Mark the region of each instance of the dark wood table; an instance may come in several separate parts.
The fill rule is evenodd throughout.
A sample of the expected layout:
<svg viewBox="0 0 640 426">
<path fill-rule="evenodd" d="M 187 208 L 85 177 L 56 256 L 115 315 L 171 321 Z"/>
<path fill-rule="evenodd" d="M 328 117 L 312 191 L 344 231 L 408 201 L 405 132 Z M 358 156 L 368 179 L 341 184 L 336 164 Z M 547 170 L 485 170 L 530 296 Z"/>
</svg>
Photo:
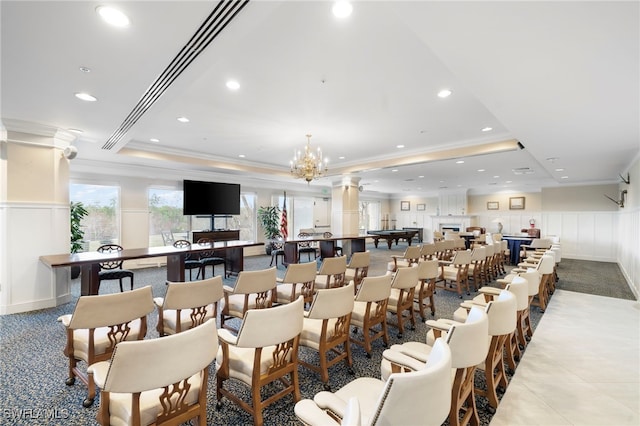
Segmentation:
<svg viewBox="0 0 640 426">
<path fill-rule="evenodd" d="M 367 235 L 334 235 L 325 237 L 324 235 L 314 235 L 307 237 L 302 237 L 288 238 L 284 243 L 284 257 L 283 264 L 286 266 L 293 263 L 298 263 L 299 256 L 298 249 L 298 243 L 305 242 L 319 242 L 320 252 L 320 258 L 335 257 L 335 250 L 337 241 L 343 241 L 348 243 L 350 247 L 349 253 L 366 251 L 366 241 Z M 348 254 L 343 248 L 343 253 Z"/>
<path fill-rule="evenodd" d="M 244 247 L 258 246 L 264 244 L 250 241 L 224 241 L 211 244 L 192 244 L 191 248 L 177 248 L 169 246 L 129 249 L 125 249 L 120 252 L 110 253 L 85 252 L 73 254 L 62 254 L 41 256 L 40 261 L 51 268 L 66 267 L 77 265 L 81 267 L 81 295 L 97 295 L 99 288 L 99 263 L 112 260 L 127 260 L 167 256 L 167 280 L 177 282 L 185 280 L 184 262 L 187 254 L 205 251 L 213 249 L 226 251 L 227 270 L 228 274 L 237 275 L 244 268 Z"/>
<path fill-rule="evenodd" d="M 369 237 L 374 238 L 374 244 L 377 249 L 378 243 L 380 239 L 386 240 L 389 249 L 391 249 L 392 244 L 395 240 L 396 246 L 397 246 L 400 239 L 407 240 L 409 246 L 411 245 L 411 241 L 418 232 L 417 230 L 412 230 L 407 229 L 403 230 L 382 230 L 368 231 Z"/>
</svg>

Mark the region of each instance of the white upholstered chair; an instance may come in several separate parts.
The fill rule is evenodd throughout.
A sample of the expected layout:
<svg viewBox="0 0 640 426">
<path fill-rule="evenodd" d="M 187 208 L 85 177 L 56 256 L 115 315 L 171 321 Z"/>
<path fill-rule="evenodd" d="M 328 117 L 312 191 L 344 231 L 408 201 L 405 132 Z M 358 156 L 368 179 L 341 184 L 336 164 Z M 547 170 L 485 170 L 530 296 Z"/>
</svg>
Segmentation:
<svg viewBox="0 0 640 426">
<path fill-rule="evenodd" d="M 154 298 L 154 302 L 157 308 L 158 316 L 157 330 L 160 336 L 179 333 L 202 324 L 211 318 L 216 319 L 218 303 L 224 296 L 222 278 L 221 276 L 216 276 L 201 281 L 181 282 L 168 282 L 165 297 Z"/>
<path fill-rule="evenodd" d="M 422 260 L 417 264 L 418 272 L 418 283 L 415 288 L 414 295 L 414 303 L 418 306 L 417 310 L 424 322 L 426 319 L 426 309 L 429 308 L 433 317 L 435 314 L 435 302 L 434 297 L 436 282 L 440 274 L 439 262 L 436 260 Z"/>
<path fill-rule="evenodd" d="M 310 310 L 304 313 L 303 327 L 298 345 L 310 348 L 318 352 L 319 364 L 299 360 L 299 364 L 319 374 L 324 385 L 325 390 L 329 390 L 329 368 L 341 361 L 344 360 L 348 368 L 352 372 L 352 362 L 349 338 L 351 315 L 354 305 L 354 285 L 352 281 L 349 285 L 336 288 L 316 290 Z"/>
<path fill-rule="evenodd" d="M 372 342 L 382 337 L 385 347 L 389 342 L 386 319 L 388 299 L 391 293 L 392 277 L 391 273 L 380 276 L 369 276 L 364 278 L 359 287 L 355 299 L 351 319 L 354 334 L 351 338 L 351 342 L 364 347 L 368 358 L 371 358 Z M 363 335 L 363 340 L 357 339 L 355 335 L 357 328 L 361 328 Z"/>
<path fill-rule="evenodd" d="M 507 340 L 516 329 L 517 309 L 516 295 L 507 290 L 501 290 L 498 296 L 484 306 L 489 320 L 489 349 L 484 364 L 478 366 L 485 371 L 486 389 L 475 389 L 476 394 L 486 397 L 493 408 L 497 408 L 499 403 L 497 392 L 499 386 L 506 390 L 508 383 L 504 359 L 504 353 L 507 348 Z M 457 309 L 454 313 L 454 319 L 458 321 L 465 321 L 473 304 L 468 305 Z"/>
<path fill-rule="evenodd" d="M 345 417 L 350 399 L 355 397 L 359 403 L 361 424 L 368 425 L 440 425 L 447 417 L 451 403 L 451 352 L 448 346 L 441 338 L 434 345 L 428 363 L 415 362 L 416 370 L 408 373 L 393 374 L 385 381 L 370 377 L 361 377 L 352 381 L 334 393 L 324 391 L 315 395 L 313 400 L 307 399 L 297 403 L 294 410 L 297 417 L 306 425 L 339 425 Z"/>
<path fill-rule="evenodd" d="M 471 250 L 460 250 L 455 252 L 453 257 L 449 262 L 441 260 L 441 272 L 442 284 L 437 287 L 450 291 L 456 291 L 461 299 L 463 287 L 469 295 L 469 291 L 468 272 L 472 254 Z"/>
<path fill-rule="evenodd" d="M 203 324 L 180 333 L 160 339 L 150 339 L 138 341 L 126 341 L 117 344 L 111 360 L 92 364 L 89 368 L 101 390 L 100 403 L 97 419 L 101 425 L 175 425 L 184 423 L 193 418 L 203 425 L 207 423 L 207 387 L 209 366 L 215 358 L 218 348 L 215 319 L 211 319 Z"/>
<path fill-rule="evenodd" d="M 392 261 L 387 263 L 387 270 L 391 272 L 395 272 L 399 267 L 409 267 L 417 263 L 421 256 L 421 246 L 408 246 L 403 254 L 404 255 L 392 255 Z"/>
<path fill-rule="evenodd" d="M 154 307 L 151 286 L 146 286 L 129 292 L 89 296 L 82 296 L 78 299 L 73 314 L 62 315 L 58 319 L 66 329 L 67 341 L 64 351 L 65 356 L 69 357 L 69 367 L 67 385 L 73 385 L 78 377 L 88 388 L 88 396 L 83 402 L 84 407 L 92 406 L 95 398 L 95 385 L 92 375 L 87 373 L 78 366 L 78 361 L 83 361 L 88 366 L 94 363 L 107 360 L 111 357 L 117 343 L 126 340 L 141 340 L 146 336 L 147 328 L 147 315 L 153 311 Z"/>
<path fill-rule="evenodd" d="M 224 396 L 252 415 L 254 425 L 262 426 L 263 420 L 262 409 L 285 396 L 292 394 L 294 402 L 301 400 L 298 381 L 298 344 L 303 325 L 303 298 L 300 297 L 293 302 L 266 309 L 250 309 L 245 312 L 241 327 L 236 336 L 226 329 L 218 329 L 220 347 L 216 359 L 217 374 L 216 372 L 217 409 L 222 407 Z M 233 394 L 233 387 L 225 388 L 224 384 L 229 378 L 248 386 L 251 396 L 249 401 L 245 401 L 241 396 Z M 263 400 L 260 392 L 267 392 L 264 388 L 275 381 L 279 382 L 278 391 Z"/>
<path fill-rule="evenodd" d="M 345 276 L 347 267 L 346 256 L 339 256 L 337 257 L 332 257 L 324 258 L 316 276 L 315 285 L 315 289 L 322 289 L 338 287 L 342 287 L 345 283 Z"/>
<path fill-rule="evenodd" d="M 367 251 L 361 252 L 354 252 L 352 255 L 347 267 L 345 274 L 345 283 L 348 283 L 353 280 L 355 285 L 354 290 L 357 291 L 361 281 L 367 276 L 371 260 L 370 251 Z"/>
<path fill-rule="evenodd" d="M 421 247 L 421 255 L 422 259 L 427 260 L 431 260 L 435 258 L 436 256 L 436 247 L 435 243 L 424 243 Z"/>
<path fill-rule="evenodd" d="M 381 367 L 381 375 L 384 380 L 394 373 L 402 371 L 412 371 L 418 368 L 414 362 L 426 363 L 430 357 L 436 342 L 444 339 L 451 348 L 453 377 L 449 410 L 449 424 L 453 426 L 471 424 L 479 425 L 480 421 L 476 405 L 474 379 L 477 366 L 485 360 L 489 347 L 487 336 L 488 332 L 488 317 L 484 310 L 473 306 L 465 322 L 461 323 L 445 319 L 429 320 L 426 325 L 432 328 L 427 334 L 426 343 L 420 342 L 406 342 L 400 345 L 394 345 L 388 350 L 384 352 Z"/>
<path fill-rule="evenodd" d="M 242 318 L 247 310 L 252 309 L 262 309 L 272 307 L 272 293 L 276 286 L 276 267 L 272 267 L 267 269 L 252 271 L 241 271 L 238 276 L 234 287 L 223 285 L 225 303 L 221 311 L 220 320 L 221 327 L 235 330 L 235 327 L 228 325 L 226 322 L 234 318 Z"/>
<path fill-rule="evenodd" d="M 393 275 L 391 292 L 387 306 L 387 324 L 398 328 L 397 338 L 401 338 L 404 332 L 405 312 L 408 318 L 411 323 L 411 329 L 415 330 L 415 318 L 413 306 L 414 302 L 415 288 L 418 284 L 418 267 L 400 267 Z M 396 320 L 395 322 L 388 320 L 393 316 L 388 313 L 395 314 Z"/>
<path fill-rule="evenodd" d="M 484 273 L 484 266 L 486 259 L 486 250 L 487 250 L 485 246 L 478 246 L 472 249 L 470 263 L 468 269 L 468 280 L 473 281 L 474 286 L 476 290 L 480 288 L 481 285 L 486 283 Z"/>
<path fill-rule="evenodd" d="M 314 286 L 317 270 L 316 262 L 306 262 L 304 263 L 295 263 L 289 264 L 283 278 L 276 278 L 277 285 L 274 294 L 274 298 L 273 302 L 278 304 L 289 303 L 297 299 L 298 296 L 302 295 L 306 303 L 310 303 L 313 297 L 314 291 Z"/>
</svg>

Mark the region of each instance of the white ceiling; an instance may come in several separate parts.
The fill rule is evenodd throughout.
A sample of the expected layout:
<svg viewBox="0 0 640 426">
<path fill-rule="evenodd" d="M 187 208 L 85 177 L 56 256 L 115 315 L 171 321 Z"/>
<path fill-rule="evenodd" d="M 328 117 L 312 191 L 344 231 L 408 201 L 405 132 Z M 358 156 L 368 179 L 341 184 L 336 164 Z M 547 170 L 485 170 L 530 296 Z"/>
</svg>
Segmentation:
<svg viewBox="0 0 640 426">
<path fill-rule="evenodd" d="M 288 169 L 294 149 L 303 149 L 308 132 L 330 160 L 329 176 L 311 185 L 329 185 L 348 173 L 361 179 L 364 190 L 378 193 L 426 195 L 452 190 L 486 193 L 507 190 L 533 192 L 549 186 L 617 183 L 640 151 L 640 11 L 638 2 L 482 2 L 377 1 L 353 2 L 353 14 L 343 21 L 333 17 L 329 1 L 250 1 L 111 150 L 102 148 L 143 95 L 214 8 L 217 2 L 162 1 L 112 2 L 128 15 L 132 24 L 123 30 L 105 25 L 94 12 L 98 1 L 2 1 L 1 116 L 6 128 L 42 125 L 63 129 L 83 129 L 75 143 L 80 152 L 72 167 L 98 160 L 211 173 L 212 179 L 226 173 L 231 181 L 249 176 L 254 180 L 293 185 Z M 526 149 L 483 155 L 472 155 L 502 141 L 519 141 Z M 72 94 L 85 91 L 99 98 L 95 103 L 80 102 Z M 242 85 L 238 91 L 229 91 L 224 84 L 233 77 Z M 454 93 L 443 100 L 435 95 L 445 87 Z M 188 116 L 190 123 L 178 123 L 178 116 Z M 532 173 L 513 173 L 527 167 Z M 464 156 L 465 164 L 454 164 Z"/>
</svg>

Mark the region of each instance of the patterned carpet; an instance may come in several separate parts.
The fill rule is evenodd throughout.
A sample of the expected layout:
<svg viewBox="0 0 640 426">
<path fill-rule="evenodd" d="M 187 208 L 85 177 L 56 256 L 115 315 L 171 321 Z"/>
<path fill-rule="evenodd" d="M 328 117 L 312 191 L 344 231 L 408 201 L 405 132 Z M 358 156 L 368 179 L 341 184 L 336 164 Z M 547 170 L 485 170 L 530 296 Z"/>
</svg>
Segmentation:
<svg viewBox="0 0 640 426">
<path fill-rule="evenodd" d="M 95 417 L 99 403 L 99 396 L 91 408 L 82 408 L 82 402 L 86 395 L 86 387 L 79 382 L 72 386 L 66 386 L 68 363 L 62 352 L 65 345 L 65 335 L 62 325 L 55 321 L 59 316 L 73 311 L 75 301 L 58 307 L 21 314 L 0 316 L 0 338 L 2 345 L 0 352 L 0 424 L 15 425 L 85 425 L 96 424 Z M 362 348 L 352 345 L 355 376 L 349 374 L 343 362 L 330 369 L 330 385 L 335 391 L 356 377 L 364 376 L 379 377 L 381 355 L 384 349 L 381 341 L 374 343 L 372 359 L 367 358 Z M 227 399 L 220 410 L 215 410 L 215 368 L 210 369 L 208 424 L 252 424 L 251 417 Z M 586 267 L 617 268 L 616 264 L 563 260 L 559 268 L 560 282 L 557 287 L 562 288 L 563 281 L 587 283 L 591 286 L 601 287 L 603 283 L 600 278 L 582 274 Z M 299 424 L 294 415 L 292 397 L 286 397 L 264 410 L 265 425 Z M 163 267 L 136 270 L 136 287 L 152 285 L 154 297 L 164 296 L 166 271 Z M 392 254 L 402 254 L 405 246 L 401 245 L 392 249 L 368 247 L 372 254 L 371 276 L 383 274 Z M 455 292 L 437 291 L 435 318 L 451 318 L 460 301 Z M 301 397 L 310 398 L 323 389 L 317 374 L 300 366 Z M 416 330 L 407 330 L 402 339 L 397 338 L 394 328 L 390 328 L 390 344 L 408 341 L 424 341 L 427 328 L 418 316 Z M 244 268 L 250 270 L 268 267 L 271 256 L 254 256 L 246 259 Z M 478 405 L 482 425 L 488 425 L 492 416 L 485 399 L 478 397 Z M 616 289 L 620 295 L 629 290 L 624 280 L 615 282 L 608 275 L 607 286 Z M 301 347 L 300 357 L 310 363 L 317 363 L 317 353 Z M 149 316 L 148 338 L 157 338 L 155 313 Z M 119 292 L 118 285 L 116 281 L 103 283 L 101 293 Z M 535 307 L 531 312 L 534 328 L 541 315 Z M 242 385 L 233 385 L 238 392 L 248 398 L 248 389 Z M 79 280 L 74 280 L 72 287 L 74 298 L 79 296 Z M 477 374 L 477 385 L 482 386 L 483 378 Z M 278 269 L 279 276 L 284 275 L 284 267 Z M 230 285 L 235 280 L 226 280 Z"/>
</svg>

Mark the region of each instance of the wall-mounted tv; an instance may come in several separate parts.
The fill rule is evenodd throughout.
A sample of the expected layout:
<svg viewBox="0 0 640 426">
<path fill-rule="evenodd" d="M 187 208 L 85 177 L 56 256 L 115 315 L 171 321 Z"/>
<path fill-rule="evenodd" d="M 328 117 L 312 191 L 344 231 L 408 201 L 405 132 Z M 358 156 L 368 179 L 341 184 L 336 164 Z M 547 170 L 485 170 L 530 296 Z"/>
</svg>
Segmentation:
<svg viewBox="0 0 640 426">
<path fill-rule="evenodd" d="M 183 180 L 183 215 L 236 215 L 240 214 L 240 184 L 234 184 L 222 183 L 188 180 Z"/>
</svg>

